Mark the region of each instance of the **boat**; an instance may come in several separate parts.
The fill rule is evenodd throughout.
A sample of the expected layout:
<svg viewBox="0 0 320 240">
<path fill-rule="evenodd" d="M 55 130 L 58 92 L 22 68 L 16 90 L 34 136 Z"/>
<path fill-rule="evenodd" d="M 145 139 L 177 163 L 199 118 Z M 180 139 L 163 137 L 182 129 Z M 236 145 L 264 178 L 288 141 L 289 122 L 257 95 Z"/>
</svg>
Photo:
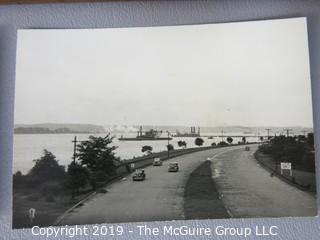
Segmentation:
<svg viewBox="0 0 320 240">
<path fill-rule="evenodd" d="M 196 132 L 196 128 L 195 127 L 191 127 L 191 128 L 190 132 L 180 133 L 177 129 L 176 131 L 176 135 L 173 136 L 175 137 L 200 137 L 200 127 L 198 127 L 198 132 Z"/>
<path fill-rule="evenodd" d="M 168 136 L 169 137 L 161 137 L 162 131 L 158 131 L 158 130 L 151 129 L 148 131 L 143 132 L 142 129 L 142 127 L 139 128 L 141 129 L 137 132 L 137 136 L 135 137 L 125 137 L 121 136 L 118 140 L 123 141 L 149 141 L 156 140 L 154 141 L 163 140 L 172 140 L 172 138 Z"/>
</svg>

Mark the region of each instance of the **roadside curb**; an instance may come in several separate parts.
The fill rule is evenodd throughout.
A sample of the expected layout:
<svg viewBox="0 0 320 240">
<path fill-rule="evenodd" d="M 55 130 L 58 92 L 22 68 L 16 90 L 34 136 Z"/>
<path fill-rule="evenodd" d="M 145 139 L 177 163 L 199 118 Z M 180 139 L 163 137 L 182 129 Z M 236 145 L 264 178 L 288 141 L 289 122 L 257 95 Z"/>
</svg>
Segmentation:
<svg viewBox="0 0 320 240">
<path fill-rule="evenodd" d="M 82 204 L 97 194 L 98 193 L 97 191 L 99 190 L 97 190 L 91 193 L 87 196 L 78 202 L 70 208 L 68 209 L 54 221 L 53 225 L 56 226 L 66 217 L 66 215 L 73 211 L 75 209 Z M 98 189 L 104 188 L 110 184 L 112 184 L 114 182 L 119 180 L 125 176 L 123 174 L 122 176 L 118 176 L 114 177 L 113 178 L 108 180 L 108 182 L 104 184 L 100 187 Z"/>
</svg>

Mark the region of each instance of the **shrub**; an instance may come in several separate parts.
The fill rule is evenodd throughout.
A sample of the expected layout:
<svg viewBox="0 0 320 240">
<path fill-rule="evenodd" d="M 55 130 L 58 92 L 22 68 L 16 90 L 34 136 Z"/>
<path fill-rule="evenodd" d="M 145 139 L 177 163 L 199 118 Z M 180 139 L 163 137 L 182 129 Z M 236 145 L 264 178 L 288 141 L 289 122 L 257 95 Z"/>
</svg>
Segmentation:
<svg viewBox="0 0 320 240">
<path fill-rule="evenodd" d="M 184 141 L 180 140 L 177 142 L 179 147 L 187 148 L 185 147 L 187 147 L 187 143 Z"/>
<path fill-rule="evenodd" d="M 202 138 L 196 138 L 195 141 L 195 145 L 199 146 L 199 147 L 203 145 L 204 141 Z"/>
<path fill-rule="evenodd" d="M 231 137 L 227 137 L 227 142 L 230 144 L 232 144 L 233 140 L 233 138 Z"/>
<path fill-rule="evenodd" d="M 167 146 L 167 150 L 170 151 L 174 150 L 174 146 L 172 144 L 168 144 Z"/>
<path fill-rule="evenodd" d="M 222 141 L 218 143 L 218 146 L 227 146 L 228 144 L 224 141 Z"/>
<path fill-rule="evenodd" d="M 147 152 L 147 154 L 151 154 L 153 149 L 152 146 L 151 146 L 145 145 L 147 146 L 142 146 L 141 152 L 142 150 L 143 154 L 145 152 Z"/>
</svg>

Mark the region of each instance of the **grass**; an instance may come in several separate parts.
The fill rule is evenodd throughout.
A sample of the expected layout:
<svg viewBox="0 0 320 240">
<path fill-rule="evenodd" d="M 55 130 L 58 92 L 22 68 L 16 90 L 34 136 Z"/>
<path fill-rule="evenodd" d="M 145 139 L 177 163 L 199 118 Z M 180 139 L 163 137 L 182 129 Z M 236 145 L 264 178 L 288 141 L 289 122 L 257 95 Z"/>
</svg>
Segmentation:
<svg viewBox="0 0 320 240">
<path fill-rule="evenodd" d="M 288 171 L 283 171 L 283 175 L 281 175 L 280 170 L 280 163 L 276 164 L 276 163 L 272 156 L 263 153 L 259 151 L 255 152 L 255 157 L 257 160 L 259 162 L 268 170 L 271 172 L 275 172 L 279 177 L 295 186 L 296 186 L 302 189 L 302 190 L 314 193 L 316 192 L 316 177 L 315 173 L 296 168 L 292 170 L 292 177 L 290 176 L 290 172 Z"/>
<path fill-rule="evenodd" d="M 86 196 L 88 195 L 88 193 L 80 195 L 71 200 L 71 195 L 68 191 L 53 195 L 52 194 L 46 195 L 40 194 L 40 189 L 34 188 L 25 188 L 23 189 L 15 189 L 13 196 L 13 220 L 12 224 L 14 229 L 29 228 L 36 225 L 41 227 L 52 226 L 55 220 L 67 210 Z M 36 210 L 35 219 L 31 225 L 28 214 L 30 208 L 34 208 Z"/>
<path fill-rule="evenodd" d="M 184 207 L 184 211 L 186 219 L 213 219 L 230 218 L 230 217 L 222 201 L 219 196 L 216 186 L 212 178 L 211 167 L 211 161 L 206 161 L 197 168 L 197 169 L 193 171 L 188 180 L 185 189 L 184 197 L 185 197 Z"/>
</svg>

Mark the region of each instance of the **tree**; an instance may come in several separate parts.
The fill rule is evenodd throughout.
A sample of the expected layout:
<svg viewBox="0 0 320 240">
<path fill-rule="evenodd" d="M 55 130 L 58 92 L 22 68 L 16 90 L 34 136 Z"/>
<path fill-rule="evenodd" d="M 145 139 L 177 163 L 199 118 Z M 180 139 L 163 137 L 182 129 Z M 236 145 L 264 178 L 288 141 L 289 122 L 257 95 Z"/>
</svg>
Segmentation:
<svg viewBox="0 0 320 240">
<path fill-rule="evenodd" d="M 178 146 L 181 147 L 187 148 L 185 147 L 187 147 L 187 143 L 184 141 L 180 141 L 182 140 L 178 141 Z"/>
<path fill-rule="evenodd" d="M 117 147 L 115 146 L 109 146 L 112 142 L 114 138 L 108 134 L 104 137 L 99 137 L 89 136 L 89 140 L 81 142 L 77 147 L 78 154 L 77 155 L 81 165 L 86 167 L 92 172 L 102 171 L 109 175 L 115 174 L 115 167 L 114 162 L 116 159 L 114 151 Z"/>
<path fill-rule="evenodd" d="M 170 151 L 174 150 L 174 146 L 172 144 L 168 144 L 167 146 L 167 150 Z"/>
<path fill-rule="evenodd" d="M 72 162 L 72 163 L 68 165 L 67 174 L 68 174 L 67 179 L 67 187 L 68 187 L 74 190 L 77 194 L 79 193 L 79 189 L 85 187 L 86 185 L 89 181 L 89 172 L 87 168 L 76 162 Z"/>
<path fill-rule="evenodd" d="M 195 141 L 195 145 L 199 146 L 199 147 L 203 145 L 204 141 L 202 138 L 196 138 Z"/>
<path fill-rule="evenodd" d="M 230 145 L 233 141 L 233 138 L 231 137 L 227 137 L 227 141 Z"/>
<path fill-rule="evenodd" d="M 307 138 L 307 143 L 312 147 L 314 147 L 314 134 L 312 133 L 308 133 Z"/>
<path fill-rule="evenodd" d="M 149 146 L 145 145 L 147 146 L 142 146 L 141 152 L 142 150 L 143 154 L 145 152 L 147 152 L 147 154 L 151 154 L 152 150 L 153 150 L 152 146 Z"/>
<path fill-rule="evenodd" d="M 56 160 L 56 156 L 52 154 L 52 153 L 45 149 L 44 148 L 43 155 L 38 159 L 34 160 L 35 164 L 33 168 L 29 171 L 28 176 L 32 177 L 36 182 L 44 182 L 54 180 L 62 180 L 65 176 L 65 171 L 64 166 L 59 165 L 58 160 Z"/>
<path fill-rule="evenodd" d="M 19 186 L 24 184 L 25 182 L 25 177 L 22 173 L 21 171 L 17 171 L 14 175 L 13 173 L 13 184 L 14 188 L 19 187 Z"/>
</svg>

